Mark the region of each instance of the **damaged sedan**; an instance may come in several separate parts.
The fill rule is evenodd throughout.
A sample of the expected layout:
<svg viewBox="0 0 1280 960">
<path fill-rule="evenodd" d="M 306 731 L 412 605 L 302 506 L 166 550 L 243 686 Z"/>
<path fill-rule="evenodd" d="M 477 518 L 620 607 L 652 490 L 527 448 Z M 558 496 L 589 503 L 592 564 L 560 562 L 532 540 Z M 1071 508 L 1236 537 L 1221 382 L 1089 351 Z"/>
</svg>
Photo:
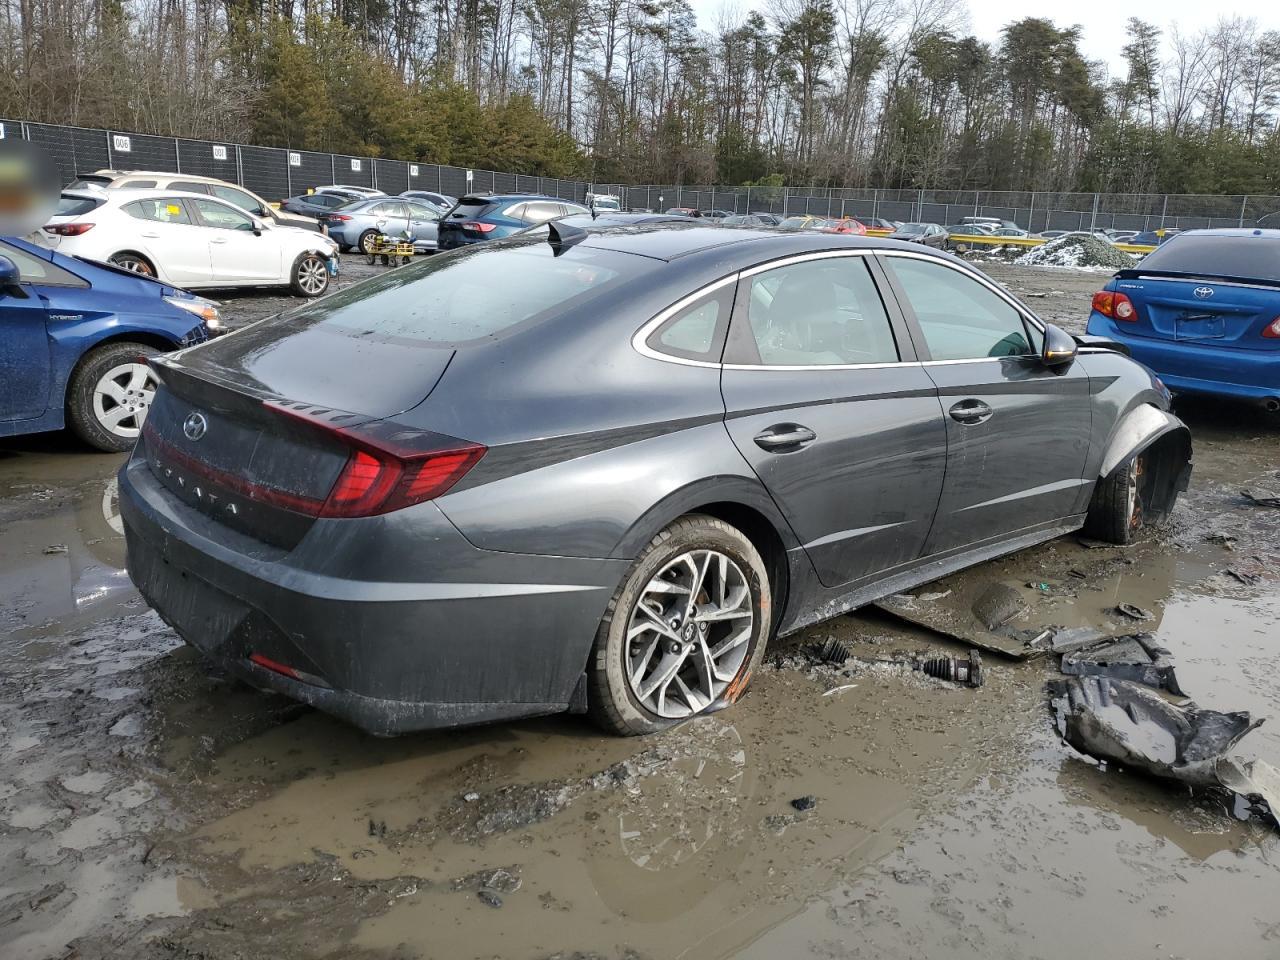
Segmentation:
<svg viewBox="0 0 1280 960">
<path fill-rule="evenodd" d="M 1041 320 L 999 286 L 952 256 L 887 239 L 659 225 L 595 233 L 553 224 L 544 237 L 520 237 L 469 248 L 376 277 L 266 323 L 151 363 L 162 383 L 120 485 L 130 574 L 145 597 L 190 645 L 248 683 L 292 696 L 380 735 L 568 711 L 584 713 L 616 734 L 647 734 L 733 703 L 744 693 L 770 640 L 973 564 L 1078 530 L 1121 544 L 1167 513 L 1190 476 L 1191 440 L 1159 379 L 1107 341 L 1073 337 Z"/>
</svg>

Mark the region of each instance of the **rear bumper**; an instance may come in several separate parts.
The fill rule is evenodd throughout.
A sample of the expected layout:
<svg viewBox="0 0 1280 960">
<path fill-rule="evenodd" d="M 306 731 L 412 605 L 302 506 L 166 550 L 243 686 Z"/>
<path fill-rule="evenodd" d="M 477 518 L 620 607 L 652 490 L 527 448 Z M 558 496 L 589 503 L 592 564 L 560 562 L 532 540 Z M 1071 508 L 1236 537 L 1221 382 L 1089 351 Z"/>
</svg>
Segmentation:
<svg viewBox="0 0 1280 960">
<path fill-rule="evenodd" d="M 381 735 L 561 712 L 568 707 L 608 602 L 628 562 L 533 556 L 480 550 L 466 541 L 432 502 L 371 521 L 318 521 L 293 551 L 284 553 L 237 534 L 176 499 L 155 480 L 143 459 L 136 457 L 121 470 L 120 489 L 130 576 L 149 604 L 189 643 L 223 668 L 255 685 L 277 691 Z M 320 681 L 303 682 L 251 662 L 254 653 Z M 414 581 L 387 578 L 389 559 L 398 555 Z"/>
<path fill-rule="evenodd" d="M 1280 396 L 1280 351 L 1248 350 L 1203 342 L 1173 341 L 1132 335 L 1125 326 L 1095 312 L 1088 318 L 1087 333 L 1115 339 L 1130 349 L 1133 358 L 1153 370 L 1172 391 L 1259 400 Z"/>
</svg>

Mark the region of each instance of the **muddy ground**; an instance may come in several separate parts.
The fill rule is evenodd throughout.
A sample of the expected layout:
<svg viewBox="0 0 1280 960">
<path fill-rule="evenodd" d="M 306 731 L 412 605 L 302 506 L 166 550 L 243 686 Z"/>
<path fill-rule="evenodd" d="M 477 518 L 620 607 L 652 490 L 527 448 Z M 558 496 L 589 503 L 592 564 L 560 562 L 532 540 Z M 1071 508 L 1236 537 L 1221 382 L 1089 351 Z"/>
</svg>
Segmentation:
<svg viewBox="0 0 1280 960">
<path fill-rule="evenodd" d="M 572 717 L 386 740 L 370 739 L 327 717 L 242 686 L 209 669 L 142 604 L 125 575 L 113 475 L 123 458 L 89 453 L 65 435 L 0 440 L 0 958 L 396 958 L 984 958 L 1275 958 L 1280 956 L 1280 830 L 1232 818 L 1229 803 L 1100 766 L 1060 743 L 1044 703 L 1050 661 L 1009 662 L 987 655 L 988 684 L 978 691 L 941 683 L 889 665 L 818 666 L 798 649 L 835 637 L 870 659 L 923 649 L 962 653 L 962 647 L 874 612 L 843 617 L 784 642 L 738 706 L 650 740 L 609 739 Z M 1241 487 L 1280 484 L 1280 422 L 1235 405 L 1179 403 L 1196 436 L 1196 477 L 1167 528 L 1134 547 L 1090 549 L 1070 537 L 974 569 L 944 589 L 1001 581 L 1023 593 L 1023 626 L 1115 625 L 1121 600 L 1151 612 L 1147 627 L 1174 653 L 1182 685 L 1201 705 L 1274 718 L 1242 743 L 1240 753 L 1280 762 L 1280 589 L 1280 511 L 1247 504 Z M 994 266 L 990 271 L 1050 318 L 1077 330 L 1101 275 Z M 286 298 L 226 297 L 225 314 L 239 324 L 282 308 Z"/>
</svg>

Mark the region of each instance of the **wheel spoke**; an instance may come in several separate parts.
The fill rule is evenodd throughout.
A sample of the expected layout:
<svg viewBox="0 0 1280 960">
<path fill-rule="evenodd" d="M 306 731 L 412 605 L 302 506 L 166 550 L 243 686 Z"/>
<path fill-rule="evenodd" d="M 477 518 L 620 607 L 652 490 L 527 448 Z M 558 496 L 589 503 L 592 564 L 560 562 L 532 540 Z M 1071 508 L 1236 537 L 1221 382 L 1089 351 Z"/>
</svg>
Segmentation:
<svg viewBox="0 0 1280 960">
<path fill-rule="evenodd" d="M 125 388 L 114 380 L 110 379 L 104 379 L 99 384 L 97 390 L 99 394 L 104 395 L 118 404 L 125 402 L 126 396 Z"/>
<path fill-rule="evenodd" d="M 101 419 L 104 425 L 110 428 L 115 428 L 121 425 L 122 422 L 132 416 L 132 412 L 127 406 L 116 406 L 104 413 Z"/>
<path fill-rule="evenodd" d="M 654 637 L 650 642 L 644 653 L 639 659 L 631 673 L 631 680 L 633 687 L 639 687 L 643 679 L 644 674 L 650 664 L 654 652 L 657 648 L 660 642 L 660 637 Z"/>
<path fill-rule="evenodd" d="M 127 389 L 135 391 L 141 391 L 146 386 L 149 375 L 149 369 L 141 364 L 135 364 L 132 369 Z"/>
<path fill-rule="evenodd" d="M 657 667 L 646 683 L 638 691 L 642 699 L 646 699 L 656 691 L 659 695 L 660 700 L 665 697 L 665 691 L 687 658 L 687 653 L 682 652 L 675 654 L 666 654 L 659 663 Z"/>
</svg>

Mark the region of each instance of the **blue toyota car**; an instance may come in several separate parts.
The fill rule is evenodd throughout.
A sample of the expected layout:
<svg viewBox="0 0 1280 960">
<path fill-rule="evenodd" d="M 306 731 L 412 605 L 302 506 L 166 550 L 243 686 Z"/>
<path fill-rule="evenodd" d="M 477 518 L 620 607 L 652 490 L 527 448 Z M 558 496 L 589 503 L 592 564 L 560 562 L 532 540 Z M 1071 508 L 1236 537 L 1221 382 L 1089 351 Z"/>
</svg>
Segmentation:
<svg viewBox="0 0 1280 960">
<path fill-rule="evenodd" d="M 59 254 L 15 237 L 0 237 L 0 438 L 69 427 L 85 442 L 103 451 L 130 450 L 139 434 L 158 382 L 146 362 L 150 357 L 207 340 L 219 330 L 220 322 L 213 302 L 126 270 Z"/>
<path fill-rule="evenodd" d="M 1094 298 L 1086 332 L 1115 340 L 1129 349 L 1133 357 L 1153 370 L 1176 393 L 1207 394 L 1254 401 L 1273 412 L 1280 411 L 1280 230 L 1256 229 L 1189 230 L 1172 237 L 1132 268 L 1120 271 Z"/>
</svg>

